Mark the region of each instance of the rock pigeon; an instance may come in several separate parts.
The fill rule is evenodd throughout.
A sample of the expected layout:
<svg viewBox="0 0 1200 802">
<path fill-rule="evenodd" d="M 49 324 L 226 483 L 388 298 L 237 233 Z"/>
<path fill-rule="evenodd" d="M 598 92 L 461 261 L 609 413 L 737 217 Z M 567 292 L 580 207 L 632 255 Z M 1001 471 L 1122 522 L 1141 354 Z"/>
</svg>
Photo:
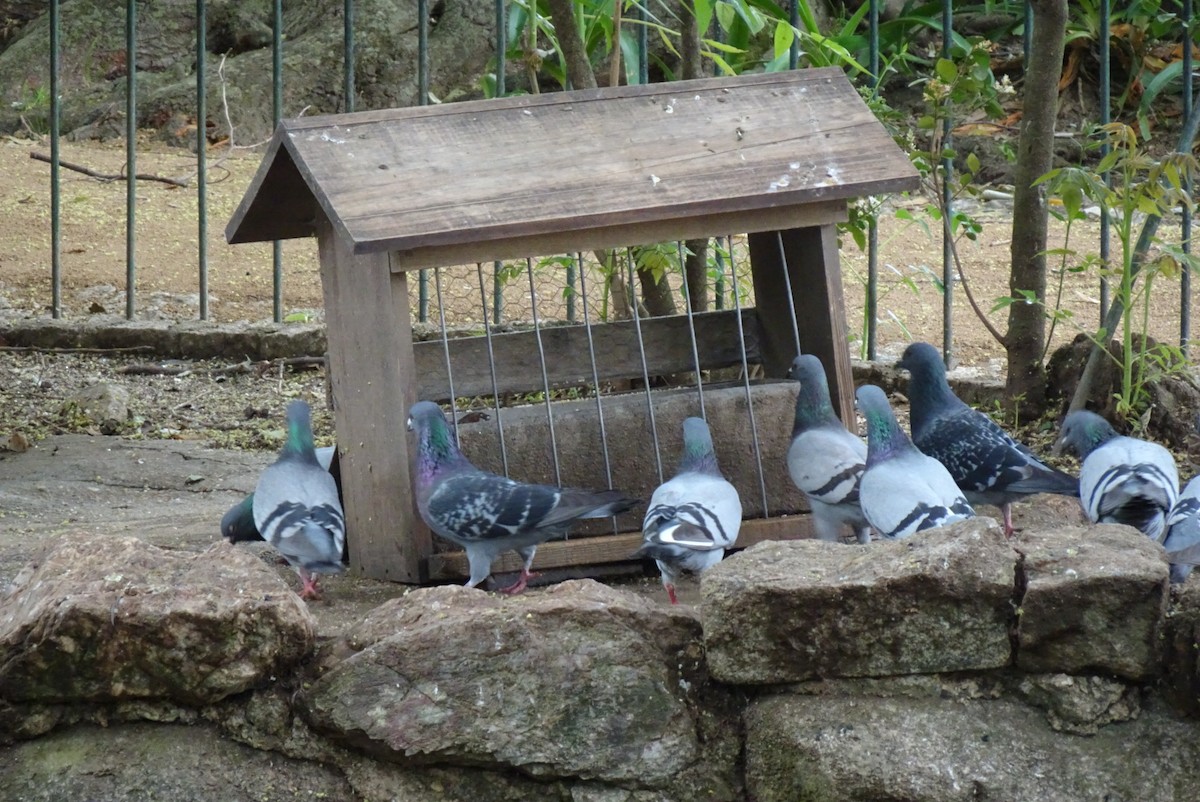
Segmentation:
<svg viewBox="0 0 1200 802">
<path fill-rule="evenodd" d="M 945 367 L 937 349 L 926 343 L 913 343 L 907 347 L 897 366 L 911 373 L 908 392 L 912 441 L 923 453 L 936 459 L 945 466 L 971 504 L 990 504 L 1000 508 L 1005 535 L 1012 536 L 1012 502 L 1026 496 L 1040 493 L 1079 496 L 1079 482 L 1068 474 L 1044 464 L 1026 447 L 1018 443 L 989 417 L 973 409 L 956 397 L 946 381 Z"/>
<path fill-rule="evenodd" d="M 1171 511 L 1166 523 L 1167 531 L 1163 544 L 1170 564 L 1170 582 L 1181 583 L 1186 581 L 1194 565 L 1200 564 L 1200 476 L 1192 479 L 1183 490 Z"/>
<path fill-rule="evenodd" d="M 233 543 L 258 541 L 264 539 L 255 524 L 253 513 L 253 504 L 254 494 L 251 493 L 229 510 L 222 518 L 220 526 L 222 535 L 228 540 Z M 336 455 L 336 447 L 330 446 L 315 449 L 317 459 L 321 466 L 330 472 L 334 479 L 338 489 L 339 503 L 342 499 L 341 483 L 339 462 Z"/>
<path fill-rule="evenodd" d="M 683 422 L 683 452 L 675 476 L 658 487 L 652 495 L 643 523 L 643 543 L 633 557 L 655 559 L 671 603 L 678 604 L 674 585 L 683 571 L 698 574 L 720 561 L 726 549 L 736 542 L 742 518 L 742 506 L 736 488 L 726 480 L 719 470 L 708 425 L 702 418 L 690 417 Z"/>
<path fill-rule="evenodd" d="M 902 538 L 923 530 L 974 517 L 974 511 L 944 465 L 919 451 L 900 428 L 884 393 L 878 386 L 864 385 L 855 393 L 859 408 L 866 419 L 868 438 L 868 454 L 865 471 L 860 483 L 860 503 L 867 520 L 885 538 Z"/>
<path fill-rule="evenodd" d="M 1121 523 L 1135 527 L 1153 539 L 1162 542 L 1167 516 L 1175 505 L 1179 494 L 1177 469 L 1171 453 L 1156 443 L 1119 435 L 1104 418 L 1086 409 L 1067 414 L 1055 449 L 1066 446 L 1074 449 L 1082 461 L 1080 473 L 1080 498 L 1083 511 L 1092 522 Z"/>
<path fill-rule="evenodd" d="M 808 498 L 818 539 L 838 542 L 843 525 L 851 527 L 860 543 L 870 543 L 870 526 L 859 505 L 859 486 L 867 458 L 867 445 L 837 418 L 830 401 L 826 374 L 819 359 L 811 355 L 800 355 L 793 361 L 788 377 L 801 383 L 796 402 L 791 443 L 787 455 L 787 466 L 792 481 Z"/>
<path fill-rule="evenodd" d="M 334 478 L 318 461 L 313 442 L 310 409 L 305 402 L 296 399 L 287 407 L 287 439 L 278 459 L 264 470 L 256 487 L 251 504 L 256 528 L 296 569 L 303 583 L 301 598 L 319 598 L 318 574 L 340 573 L 343 569 L 341 561 L 345 537 L 344 515 Z"/>
<path fill-rule="evenodd" d="M 415 480 L 418 511 L 433 532 L 465 549 L 471 571 L 467 587 L 475 587 L 489 576 L 494 558 L 505 550 L 516 550 L 524 562 L 518 581 L 501 591 L 507 593 L 520 593 L 533 575 L 530 570 L 537 544 L 564 535 L 577 519 L 610 517 L 630 509 L 637 501 L 616 490 L 590 491 L 522 483 L 477 469 L 457 449 L 445 417 L 438 405 L 423 400 L 411 408 L 407 427 L 416 433 L 418 453 Z"/>
</svg>

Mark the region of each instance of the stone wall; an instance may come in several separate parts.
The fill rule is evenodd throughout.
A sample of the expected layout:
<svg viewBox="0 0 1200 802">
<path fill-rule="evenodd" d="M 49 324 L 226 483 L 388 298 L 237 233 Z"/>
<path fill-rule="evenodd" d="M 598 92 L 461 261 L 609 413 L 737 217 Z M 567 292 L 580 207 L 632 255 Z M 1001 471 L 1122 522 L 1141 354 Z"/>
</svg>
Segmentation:
<svg viewBox="0 0 1200 802">
<path fill-rule="evenodd" d="M 862 547 L 802 541 L 764 543 L 730 557 L 704 577 L 699 608 L 673 607 L 628 590 L 582 579 L 510 599 L 452 585 L 416 590 L 380 605 L 333 637 L 315 637 L 313 618 L 270 566 L 224 543 L 198 555 L 164 551 L 128 537 L 66 536 L 22 572 L 0 607 L 0 800 L 145 798 L 207 800 L 324 798 L 653 802 L 704 800 L 1180 800 L 1200 797 L 1200 580 L 1171 590 L 1160 548 L 1133 530 L 1111 525 L 1027 533 L 1008 542 L 991 519 L 978 519 L 908 539 Z"/>
</svg>

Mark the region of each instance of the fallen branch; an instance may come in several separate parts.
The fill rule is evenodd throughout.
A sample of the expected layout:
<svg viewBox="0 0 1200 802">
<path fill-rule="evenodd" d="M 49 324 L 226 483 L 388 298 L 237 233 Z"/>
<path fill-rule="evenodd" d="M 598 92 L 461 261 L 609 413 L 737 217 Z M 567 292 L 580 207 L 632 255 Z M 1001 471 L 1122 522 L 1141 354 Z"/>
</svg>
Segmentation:
<svg viewBox="0 0 1200 802">
<path fill-rule="evenodd" d="M 59 164 L 63 167 L 83 174 L 96 179 L 107 182 L 128 180 L 124 173 L 116 174 L 101 173 L 85 166 L 60 159 Z M 144 173 L 138 173 L 134 176 L 139 180 L 156 181 L 177 187 L 186 188 L 189 181 Z M 51 164 L 51 157 L 31 150 L 29 158 Z"/>
<path fill-rule="evenodd" d="M 138 346 L 105 348 L 87 347 L 79 347 L 75 348 L 67 347 L 17 346 L 0 346 L 0 351 L 11 352 L 27 352 L 61 354 L 108 354 L 153 351 L 154 346 Z"/>
<path fill-rule="evenodd" d="M 235 364 L 211 368 L 205 371 L 198 371 L 195 368 L 180 364 L 146 363 L 136 363 L 122 367 L 116 372 L 127 375 L 160 375 L 181 377 L 200 372 L 212 377 L 257 373 L 261 377 L 274 368 L 315 368 L 324 366 L 325 360 L 323 356 L 303 356 L 253 362 L 248 359 Z"/>
</svg>

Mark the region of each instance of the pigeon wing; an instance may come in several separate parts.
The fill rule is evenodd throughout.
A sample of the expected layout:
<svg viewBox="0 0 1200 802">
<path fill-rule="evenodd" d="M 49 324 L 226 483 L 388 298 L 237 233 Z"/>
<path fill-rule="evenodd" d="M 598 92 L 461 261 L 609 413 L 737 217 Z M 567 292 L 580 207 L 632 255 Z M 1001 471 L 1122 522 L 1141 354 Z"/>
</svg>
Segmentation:
<svg viewBox="0 0 1200 802">
<path fill-rule="evenodd" d="M 866 464 L 867 447 L 864 441 L 840 426 L 809 429 L 799 434 L 792 440 L 787 457 L 788 470 L 794 484 L 809 497 L 829 504 L 858 503 L 859 485 Z"/>
</svg>

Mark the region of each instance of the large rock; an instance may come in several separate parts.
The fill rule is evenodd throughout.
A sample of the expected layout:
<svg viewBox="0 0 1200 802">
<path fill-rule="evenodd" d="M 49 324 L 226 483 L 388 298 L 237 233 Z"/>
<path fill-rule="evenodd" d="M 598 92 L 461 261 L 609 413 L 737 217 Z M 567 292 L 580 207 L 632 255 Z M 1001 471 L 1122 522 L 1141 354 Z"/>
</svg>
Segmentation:
<svg viewBox="0 0 1200 802">
<path fill-rule="evenodd" d="M 290 669 L 312 650 L 315 623 L 303 603 L 270 568 L 251 555 L 222 542 L 199 554 L 166 551 L 134 538 L 79 534 L 62 537 L 18 576 L 9 595 L 0 601 L 0 702 L 44 704 L 124 701 L 161 698 L 188 705 L 207 704 L 266 682 Z"/>
<path fill-rule="evenodd" d="M 1162 627 L 1169 595 L 1168 570 L 1161 547 L 1131 527 L 1104 524 L 1087 527 L 1071 527 L 1023 535 L 1016 546 L 1023 554 L 1024 593 L 1019 606 L 1017 666 L 1032 673 L 1111 674 L 1139 681 L 1159 674 L 1162 664 Z"/>
<path fill-rule="evenodd" d="M 1166 802 L 1196 799 L 1200 783 L 1200 743 L 1195 726 L 1160 713 L 1144 714 L 1136 721 L 1105 728 L 1088 738 L 1055 733 L 1034 709 L 1011 701 L 949 701 L 934 697 L 918 699 L 777 695 L 752 702 L 746 714 L 746 777 L 748 796 L 758 802 L 848 802 L 884 800 L 920 800 L 924 802 L 973 802 L 978 799 L 1011 802 L 1073 802 L 1080 800 L 1105 800 L 1109 802 Z"/>
<path fill-rule="evenodd" d="M 1166 668 L 1164 686 L 1167 696 L 1173 707 L 1193 717 L 1200 717 L 1200 572 L 1195 571 L 1186 583 L 1173 589 L 1173 598 L 1165 628 Z"/>
<path fill-rule="evenodd" d="M 786 683 L 820 677 L 876 676 L 986 669 L 1007 665 L 1011 659 L 1010 632 L 1016 556 L 994 521 L 981 517 L 899 541 L 881 541 L 865 547 L 836 545 L 817 541 L 766 542 L 735 555 L 705 573 L 701 585 L 705 644 L 712 676 L 724 682 L 742 684 Z"/>
<path fill-rule="evenodd" d="M 334 665 L 301 697 L 301 712 L 314 729 L 379 756 L 411 765 L 429 763 L 515 769 L 529 776 L 607 781 L 631 788 L 684 788 L 674 798 L 733 799 L 732 773 L 737 753 L 736 714 L 705 679 L 696 614 L 588 580 L 565 582 L 543 593 L 508 599 L 457 586 L 418 590 L 381 606 L 353 631 L 358 652 Z"/>
</svg>

